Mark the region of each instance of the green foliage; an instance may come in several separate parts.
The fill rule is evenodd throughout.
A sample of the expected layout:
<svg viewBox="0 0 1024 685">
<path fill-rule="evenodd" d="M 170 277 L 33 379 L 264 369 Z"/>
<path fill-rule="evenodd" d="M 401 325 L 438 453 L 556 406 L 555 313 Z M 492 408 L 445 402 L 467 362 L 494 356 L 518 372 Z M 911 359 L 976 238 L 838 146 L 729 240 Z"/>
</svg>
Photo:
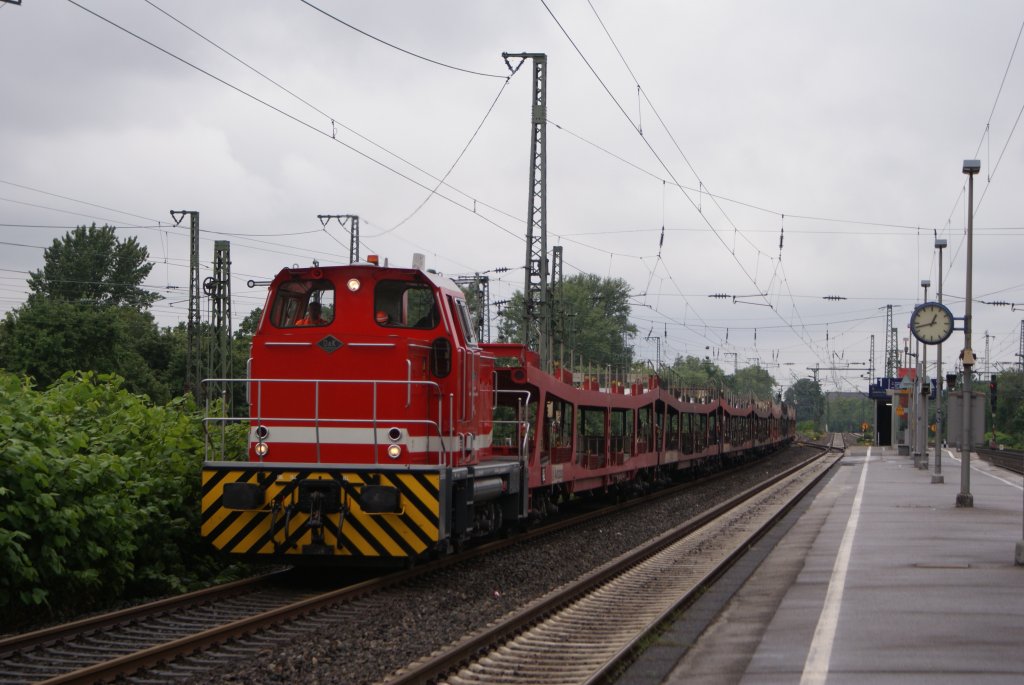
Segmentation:
<svg viewBox="0 0 1024 685">
<path fill-rule="evenodd" d="M 58 299 L 30 298 L 28 302 L 7 315 L 0 325 L 0 367 L 12 372 L 31 376 L 40 387 L 47 387 L 68 371 L 87 370 L 102 373 L 115 373 L 125 378 L 128 391 L 148 394 L 155 402 L 164 402 L 180 392 L 182 385 L 170 371 L 171 351 L 170 340 L 161 334 L 150 313 L 127 307 L 85 305 Z"/>
<path fill-rule="evenodd" d="M 671 379 L 673 383 L 677 384 L 681 387 L 696 388 L 726 388 L 726 377 L 724 371 L 708 358 L 702 359 L 695 356 L 677 357 L 671 366 L 665 372 Z"/>
<path fill-rule="evenodd" d="M 804 439 L 812 441 L 818 440 L 823 434 L 816 426 L 814 420 L 807 420 L 803 421 L 799 421 L 796 426 L 797 433 Z"/>
<path fill-rule="evenodd" d="M 610 364 L 617 369 L 629 368 L 633 361 L 633 350 L 628 341 L 637 333 L 636 326 L 630 323 L 629 285 L 623 279 L 607 279 L 591 274 L 577 274 L 563 280 L 561 310 L 555 313 L 554 354 L 556 359 L 563 347 L 567 359 L 570 353 L 575 357 L 600 368 Z M 501 341 L 519 341 L 524 302 L 522 292 L 517 292 L 501 312 L 498 333 Z"/>
<path fill-rule="evenodd" d="M 986 408 L 989 415 L 989 433 L 993 425 L 998 432 L 1010 436 L 1010 441 L 1003 444 L 1024 444 L 1024 374 L 1017 372 L 1004 372 L 998 374 L 997 402 L 995 415 L 991 417 L 990 398 L 986 402 Z M 982 377 L 987 393 L 989 377 Z"/>
<path fill-rule="evenodd" d="M 994 434 L 993 440 L 996 445 L 1006 449 L 1010 449 L 1017 450 L 1024 449 L 1024 445 L 1019 434 L 1011 434 L 1002 432 L 997 430 Z M 993 435 L 989 433 L 986 437 Z"/>
<path fill-rule="evenodd" d="M 256 307 L 245 316 L 238 325 L 234 334 L 236 340 L 246 340 L 250 342 L 256 331 L 263 312 L 262 307 Z"/>
<path fill-rule="evenodd" d="M 803 378 L 798 380 L 784 392 L 784 400 L 791 405 L 795 405 L 797 414 L 797 421 L 812 421 L 818 427 L 824 417 L 825 401 L 819 383 L 807 378 Z"/>
<path fill-rule="evenodd" d="M 121 242 L 116 236 L 114 228 L 106 225 L 98 229 L 94 224 L 88 228 L 81 226 L 57 239 L 44 252 L 44 267 L 40 270 L 31 272 L 28 284 L 31 291 L 30 299 L 42 298 L 105 305 L 147 308 L 160 298 L 145 290 L 140 286 L 152 269 L 152 264 L 148 263 L 148 250 L 133 237 Z"/>
<path fill-rule="evenodd" d="M 769 400 L 774 396 L 775 380 L 767 371 L 759 366 L 750 366 L 739 370 L 728 379 L 728 386 L 731 393 L 737 396 L 744 396 L 751 395 L 760 400 Z"/>
<path fill-rule="evenodd" d="M 827 397 L 826 413 L 829 430 L 833 432 L 862 433 L 862 423 L 874 424 L 875 404 L 865 396 L 857 394 L 846 394 L 830 393 Z"/>
<path fill-rule="evenodd" d="M 99 608 L 112 601 L 186 590 L 218 575 L 220 564 L 199 537 L 200 470 L 203 454 L 201 424 L 190 399 L 181 398 L 161 407 L 127 391 L 119 377 L 87 373 L 67 374 L 45 392 L 34 391 L 27 380 L 0 371 L 0 557 L 5 571 L 0 576 L 0 613 L 6 626 L 38 613 L 39 607 L 60 615 Z"/>
</svg>

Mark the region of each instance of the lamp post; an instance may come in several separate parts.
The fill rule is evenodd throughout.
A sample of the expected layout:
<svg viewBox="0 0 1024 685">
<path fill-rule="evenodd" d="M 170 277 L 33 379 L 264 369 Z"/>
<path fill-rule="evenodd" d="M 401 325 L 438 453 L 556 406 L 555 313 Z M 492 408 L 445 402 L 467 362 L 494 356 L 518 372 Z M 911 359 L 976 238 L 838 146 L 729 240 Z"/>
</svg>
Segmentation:
<svg viewBox="0 0 1024 685">
<path fill-rule="evenodd" d="M 936 364 L 936 387 L 937 391 L 935 460 L 935 470 L 930 481 L 934 484 L 944 483 L 944 477 L 941 470 L 941 456 L 943 428 L 943 420 L 944 406 L 942 400 L 943 385 L 942 368 L 942 344 L 937 345 Z M 947 245 L 947 240 L 935 238 L 935 247 L 939 250 L 938 267 L 938 282 L 937 301 L 942 304 L 942 281 L 943 277 L 942 266 L 942 258 L 943 250 Z"/>
<path fill-rule="evenodd" d="M 973 508 L 973 496 L 970 491 L 971 411 L 972 387 L 971 373 L 975 360 L 971 344 L 972 320 L 973 213 L 973 178 L 980 170 L 980 160 L 964 160 L 962 171 L 969 179 L 966 269 L 966 284 L 964 330 L 964 348 L 961 354 L 963 369 L 963 432 L 961 444 L 961 488 L 956 499 L 956 507 Z"/>
<path fill-rule="evenodd" d="M 915 468 L 919 468 L 922 449 L 920 445 L 920 389 L 920 341 L 914 338 L 914 350 L 910 351 L 908 339 L 908 358 L 907 369 L 913 368 L 915 373 L 906 377 L 911 380 L 909 404 L 910 418 L 908 425 L 909 442 Z M 910 367 L 911 359 L 914 366 Z"/>
<path fill-rule="evenodd" d="M 918 381 L 921 385 L 919 393 L 919 420 L 920 452 L 921 456 L 919 468 L 928 470 L 928 401 L 930 393 L 930 384 L 927 374 L 927 351 L 928 345 L 923 345 Z M 921 283 L 924 295 L 923 302 L 928 302 L 928 290 L 931 284 L 929 279 L 923 279 Z"/>
</svg>

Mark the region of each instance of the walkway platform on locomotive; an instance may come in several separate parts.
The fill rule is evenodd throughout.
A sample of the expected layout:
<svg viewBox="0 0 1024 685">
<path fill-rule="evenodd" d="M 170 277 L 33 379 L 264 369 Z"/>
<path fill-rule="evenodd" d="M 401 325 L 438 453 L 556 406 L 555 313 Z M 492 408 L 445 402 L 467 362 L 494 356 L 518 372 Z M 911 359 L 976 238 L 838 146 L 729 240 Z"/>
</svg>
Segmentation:
<svg viewBox="0 0 1024 685">
<path fill-rule="evenodd" d="M 629 685 L 660 683 L 827 683 L 831 685 L 851 683 L 1024 683 L 1024 566 L 1014 565 L 1016 543 L 1022 539 L 1022 477 L 973 458 L 969 490 L 975 499 L 973 508 L 956 508 L 961 466 L 957 451 L 943 450 L 943 483 L 932 484 L 932 471 L 915 468 L 912 457 L 898 455 L 895 448 L 861 447 L 849 448 L 828 479 L 793 512 L 779 530 L 768 535 L 708 593 L 617 681 Z"/>
</svg>

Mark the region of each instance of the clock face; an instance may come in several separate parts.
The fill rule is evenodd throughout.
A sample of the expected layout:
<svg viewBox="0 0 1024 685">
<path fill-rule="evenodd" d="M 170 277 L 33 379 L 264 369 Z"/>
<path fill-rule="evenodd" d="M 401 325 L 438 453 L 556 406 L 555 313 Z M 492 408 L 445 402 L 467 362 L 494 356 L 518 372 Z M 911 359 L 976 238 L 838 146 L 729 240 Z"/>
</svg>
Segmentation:
<svg viewBox="0 0 1024 685">
<path fill-rule="evenodd" d="M 927 344 L 940 344 L 950 337 L 954 329 L 954 318 L 949 309 L 939 302 L 929 302 L 917 306 L 912 314 L 910 325 L 913 335 L 921 342 Z"/>
</svg>

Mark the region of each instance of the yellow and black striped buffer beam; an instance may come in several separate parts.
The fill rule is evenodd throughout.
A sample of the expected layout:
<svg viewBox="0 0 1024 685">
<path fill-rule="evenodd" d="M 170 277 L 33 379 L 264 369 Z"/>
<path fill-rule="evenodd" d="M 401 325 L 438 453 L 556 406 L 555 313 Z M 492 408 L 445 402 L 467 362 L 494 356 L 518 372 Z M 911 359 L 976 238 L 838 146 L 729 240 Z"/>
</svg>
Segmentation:
<svg viewBox="0 0 1024 685">
<path fill-rule="evenodd" d="M 210 462 L 203 465 L 201 535 L 216 548 L 231 554 L 272 557 L 303 555 L 306 547 L 315 543 L 331 555 L 373 559 L 417 558 L 435 547 L 442 537 L 442 479 L 440 470 L 386 470 L 373 467 L 329 466 L 306 467 L 235 462 Z M 311 519 L 311 513 L 301 505 L 300 484 L 312 481 L 337 481 L 342 506 L 321 513 L 319 524 Z M 399 506 L 397 512 L 369 513 L 361 508 L 357 494 L 368 484 L 397 489 Z M 236 483 L 250 484 L 251 491 L 260 493 L 261 502 L 245 509 L 229 508 L 224 505 L 224 488 Z"/>
</svg>

